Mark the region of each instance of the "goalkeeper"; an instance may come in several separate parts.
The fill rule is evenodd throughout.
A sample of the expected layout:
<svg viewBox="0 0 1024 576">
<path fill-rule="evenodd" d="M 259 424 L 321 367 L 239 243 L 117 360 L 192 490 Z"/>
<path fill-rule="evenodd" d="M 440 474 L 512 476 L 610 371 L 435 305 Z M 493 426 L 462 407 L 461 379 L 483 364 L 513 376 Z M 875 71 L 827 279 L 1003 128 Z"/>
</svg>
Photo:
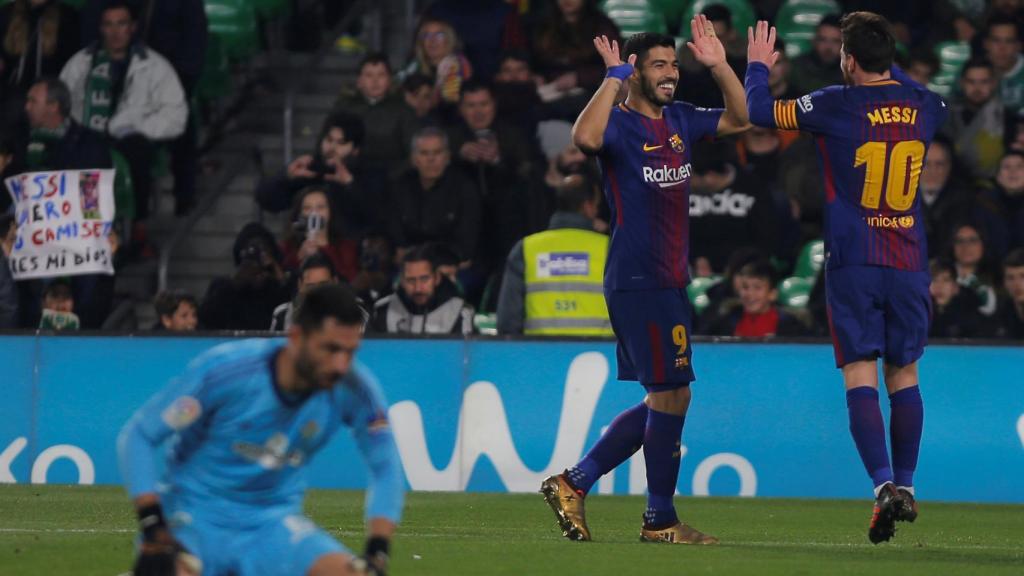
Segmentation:
<svg viewBox="0 0 1024 576">
<path fill-rule="evenodd" d="M 134 575 L 291 576 L 381 575 L 386 572 L 389 543 L 404 504 L 404 476 L 386 414 L 386 403 L 372 375 L 352 359 L 360 343 L 363 313 L 350 291 L 337 285 L 324 285 L 307 293 L 297 308 L 286 340 L 246 340 L 218 346 L 195 359 L 184 374 L 150 399 L 126 424 L 118 440 L 119 465 L 138 513 L 142 535 Z M 371 472 L 366 505 L 369 538 L 364 555 L 357 557 L 302 514 L 306 464 L 342 424 L 350 428 Z M 156 451 L 169 438 L 165 470 L 158 481 Z M 342 469 L 353 464 L 339 461 Z"/>
</svg>

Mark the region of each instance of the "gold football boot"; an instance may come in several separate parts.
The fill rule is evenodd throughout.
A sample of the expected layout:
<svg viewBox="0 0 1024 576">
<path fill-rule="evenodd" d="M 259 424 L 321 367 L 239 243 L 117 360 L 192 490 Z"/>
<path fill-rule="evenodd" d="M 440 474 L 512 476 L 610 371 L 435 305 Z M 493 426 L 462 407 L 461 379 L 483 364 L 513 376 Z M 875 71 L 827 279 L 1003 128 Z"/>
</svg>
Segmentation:
<svg viewBox="0 0 1024 576">
<path fill-rule="evenodd" d="M 646 542 L 660 542 L 678 544 L 685 544 L 708 545 L 718 544 L 719 540 L 713 536 L 705 534 L 681 522 L 678 522 L 673 526 L 659 530 L 650 530 L 642 527 L 640 540 Z"/>
<path fill-rule="evenodd" d="M 584 496 L 573 489 L 566 481 L 561 474 L 550 476 L 543 481 L 540 490 L 550 508 L 554 511 L 558 523 L 562 531 L 563 536 L 571 540 L 580 541 L 588 541 L 592 539 L 585 519 Z"/>
</svg>

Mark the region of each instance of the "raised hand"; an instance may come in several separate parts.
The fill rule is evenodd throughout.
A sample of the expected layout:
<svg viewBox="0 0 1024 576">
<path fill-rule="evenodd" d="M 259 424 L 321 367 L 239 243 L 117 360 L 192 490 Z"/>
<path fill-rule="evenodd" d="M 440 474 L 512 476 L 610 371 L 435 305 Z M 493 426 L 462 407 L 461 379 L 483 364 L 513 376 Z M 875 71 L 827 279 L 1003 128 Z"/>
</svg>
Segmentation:
<svg viewBox="0 0 1024 576">
<path fill-rule="evenodd" d="M 593 42 L 597 51 L 602 58 L 607 68 L 611 68 L 623 64 L 621 58 L 618 44 L 616 40 L 609 41 L 607 37 L 603 35 L 594 38 Z M 634 54 L 628 58 L 628 64 L 635 65 L 636 55 Z"/>
<path fill-rule="evenodd" d="M 691 21 L 692 40 L 686 44 L 693 53 L 697 61 L 709 68 L 726 63 L 726 54 L 725 49 L 715 32 L 713 24 L 702 14 L 698 14 Z"/>
<path fill-rule="evenodd" d="M 767 21 L 762 20 L 757 22 L 754 28 L 748 27 L 748 49 L 747 51 L 748 63 L 759 62 L 767 65 L 770 70 L 779 58 L 779 53 L 775 50 L 776 30 L 773 25 L 770 29 Z"/>
</svg>

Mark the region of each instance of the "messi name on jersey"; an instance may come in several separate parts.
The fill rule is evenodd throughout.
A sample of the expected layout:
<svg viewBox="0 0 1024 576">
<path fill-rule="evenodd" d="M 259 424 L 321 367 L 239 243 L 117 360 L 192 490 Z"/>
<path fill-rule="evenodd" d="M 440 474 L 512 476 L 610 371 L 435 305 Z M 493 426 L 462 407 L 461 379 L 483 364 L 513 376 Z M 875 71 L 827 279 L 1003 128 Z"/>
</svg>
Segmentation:
<svg viewBox="0 0 1024 576">
<path fill-rule="evenodd" d="M 895 106 L 878 107 L 867 113 L 867 117 L 870 122 L 872 127 L 881 124 L 903 123 L 912 125 L 916 123 L 918 112 L 918 108 Z"/>
<path fill-rule="evenodd" d="M 691 164 L 688 163 L 679 167 L 673 167 L 665 165 L 659 168 L 655 168 L 647 166 L 643 166 L 643 173 L 644 181 L 650 183 L 656 183 L 662 188 L 666 188 L 680 185 L 690 178 L 691 172 Z"/>
</svg>

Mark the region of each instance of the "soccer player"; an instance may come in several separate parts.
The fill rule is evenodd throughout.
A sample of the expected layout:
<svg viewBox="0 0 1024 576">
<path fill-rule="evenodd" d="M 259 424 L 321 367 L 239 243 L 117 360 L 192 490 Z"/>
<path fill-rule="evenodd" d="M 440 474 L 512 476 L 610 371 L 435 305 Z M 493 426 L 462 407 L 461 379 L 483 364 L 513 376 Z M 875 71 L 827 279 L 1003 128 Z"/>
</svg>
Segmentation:
<svg viewBox="0 0 1024 576">
<path fill-rule="evenodd" d="M 611 209 L 611 237 L 604 278 L 604 291 L 612 326 L 617 338 L 618 379 L 639 381 L 647 391 L 644 401 L 620 414 L 581 461 L 563 473 L 543 480 L 542 491 L 567 539 L 588 540 L 592 537 L 585 521 L 584 498 L 598 478 L 621 464 L 643 445 L 649 496 L 640 537 L 646 541 L 693 544 L 715 544 L 717 539 L 680 522 L 673 503 L 681 455 L 681 433 L 691 397 L 690 382 L 694 380 L 689 337 L 692 325 L 691 308 L 685 289 L 688 282 L 688 219 L 692 145 L 703 137 L 738 133 L 749 127 L 742 84 L 727 63 L 725 51 L 709 21 L 702 14 L 691 22 L 693 40 L 687 44 L 699 62 L 709 68 L 724 97 L 725 109 L 702 109 L 672 99 L 680 76 L 673 37 L 642 32 L 631 37 L 622 48 L 628 63 L 621 62 L 618 44 L 600 36 L 594 42 L 607 67 L 607 76 L 573 126 L 573 141 L 583 152 L 598 156 L 603 172 L 605 194 Z M 629 87 L 625 103 L 614 106 L 623 82 Z"/>
<path fill-rule="evenodd" d="M 843 17 L 841 64 L 846 86 L 831 86 L 793 100 L 772 100 L 768 84 L 769 70 L 778 56 L 774 50 L 775 30 L 762 21 L 748 33 L 747 99 L 752 122 L 760 126 L 814 133 L 825 182 L 826 298 L 836 361 L 844 377 L 851 433 L 867 472 L 873 480 L 876 500 L 868 535 L 873 544 L 888 540 L 895 534 L 895 521 L 915 521 L 917 514 L 913 483 L 923 423 L 923 408 L 918 386 L 917 364 L 926 343 L 930 311 L 928 264 L 923 213 L 917 191 L 926 149 L 947 113 L 942 100 L 892 65 L 895 42 L 888 22 L 876 13 L 854 12 Z M 879 406 L 877 358 L 884 361 L 884 378 L 891 405 L 890 433 L 893 461 L 887 453 L 885 427 Z"/>
<path fill-rule="evenodd" d="M 246 340 L 217 346 L 191 362 L 186 372 L 153 397 L 125 424 L 118 441 L 120 467 L 138 514 L 142 538 L 133 574 L 138 576 L 177 574 L 316 576 L 384 574 L 390 540 L 403 507 L 404 476 L 386 414 L 386 403 L 373 377 L 353 359 L 361 339 L 363 313 L 352 293 L 339 285 L 323 285 L 303 295 L 284 344 L 274 340 Z M 304 466 L 342 424 L 350 427 L 370 470 L 371 484 L 365 501 L 369 536 L 364 556 L 358 558 L 303 515 Z M 165 471 L 158 481 L 156 449 L 170 438 Z"/>
</svg>

